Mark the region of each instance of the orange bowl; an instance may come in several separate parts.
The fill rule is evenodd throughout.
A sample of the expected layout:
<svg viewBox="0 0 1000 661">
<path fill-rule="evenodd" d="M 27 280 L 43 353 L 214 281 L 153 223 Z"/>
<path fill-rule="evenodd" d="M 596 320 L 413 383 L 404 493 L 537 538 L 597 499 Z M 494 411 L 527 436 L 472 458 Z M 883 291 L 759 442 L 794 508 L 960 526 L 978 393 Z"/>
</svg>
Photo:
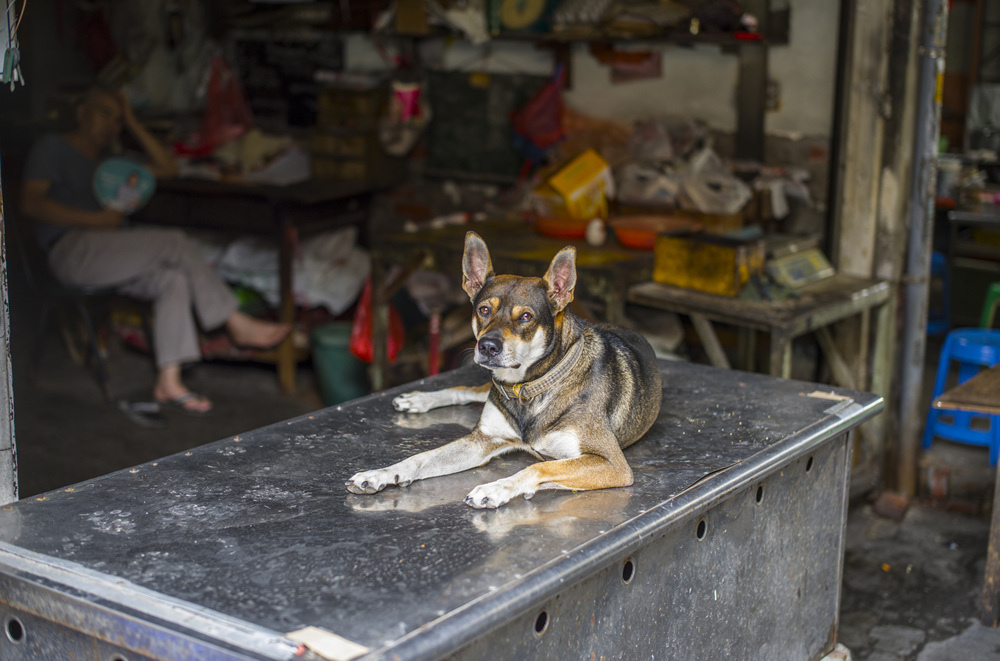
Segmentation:
<svg viewBox="0 0 1000 661">
<path fill-rule="evenodd" d="M 575 219 L 568 219 L 539 216 L 536 221 L 536 228 L 538 232 L 546 236 L 564 239 L 576 239 L 584 237 L 589 220 Z"/>
<path fill-rule="evenodd" d="M 657 234 L 685 230 L 697 231 L 701 229 L 701 224 L 694 220 L 678 216 L 656 215 L 642 215 L 640 216 L 620 216 L 611 220 L 610 224 L 619 242 L 626 247 L 641 250 L 653 250 Z"/>
</svg>

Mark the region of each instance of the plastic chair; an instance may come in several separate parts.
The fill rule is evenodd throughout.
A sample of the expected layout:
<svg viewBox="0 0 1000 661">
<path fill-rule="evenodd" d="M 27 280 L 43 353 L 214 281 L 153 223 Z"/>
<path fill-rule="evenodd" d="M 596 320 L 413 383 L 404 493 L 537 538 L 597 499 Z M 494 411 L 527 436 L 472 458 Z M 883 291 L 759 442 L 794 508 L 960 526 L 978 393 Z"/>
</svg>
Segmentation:
<svg viewBox="0 0 1000 661">
<path fill-rule="evenodd" d="M 1000 363 L 1000 330 L 982 329 L 957 329 L 949 332 L 942 348 L 932 395 L 932 401 L 942 394 L 948 386 L 949 376 L 955 363 L 958 368 L 956 385 L 964 382 L 976 375 L 981 369 Z M 990 465 L 996 465 L 1000 456 L 1000 417 L 952 409 L 937 409 L 932 406 L 928 414 L 923 439 L 923 449 L 929 449 L 935 437 L 971 445 L 990 447 Z"/>
<path fill-rule="evenodd" d="M 980 317 L 980 327 L 985 328 L 992 328 L 994 317 L 1000 304 L 1000 282 L 994 282 L 989 287 L 986 294 Z"/>
<path fill-rule="evenodd" d="M 36 367 L 41 356 L 42 344 L 39 340 L 46 329 L 52 312 L 63 315 L 68 308 L 77 314 L 82 323 L 87 339 L 87 356 L 81 356 L 74 348 L 65 324 L 65 319 L 60 316 L 64 338 L 72 357 L 82 364 L 92 360 L 98 382 L 107 401 L 120 406 L 120 402 L 113 391 L 109 371 L 98 341 L 97 328 L 94 322 L 91 308 L 106 310 L 116 301 L 138 306 L 142 313 L 142 322 L 147 338 L 152 337 L 146 302 L 119 294 L 111 287 L 70 287 L 59 282 L 51 272 L 45 254 L 38 245 L 31 227 L 24 221 L 16 220 L 11 213 L 7 215 L 5 224 L 9 247 L 15 251 L 28 287 L 40 308 L 36 339 L 32 359 L 32 370 Z"/>
<path fill-rule="evenodd" d="M 941 289 L 941 294 L 938 301 L 939 305 L 931 307 L 929 302 L 927 329 L 927 335 L 937 335 L 947 332 L 950 327 L 950 278 L 947 257 L 943 252 L 934 251 L 931 256 L 930 276 L 932 285 L 936 279 Z"/>
</svg>

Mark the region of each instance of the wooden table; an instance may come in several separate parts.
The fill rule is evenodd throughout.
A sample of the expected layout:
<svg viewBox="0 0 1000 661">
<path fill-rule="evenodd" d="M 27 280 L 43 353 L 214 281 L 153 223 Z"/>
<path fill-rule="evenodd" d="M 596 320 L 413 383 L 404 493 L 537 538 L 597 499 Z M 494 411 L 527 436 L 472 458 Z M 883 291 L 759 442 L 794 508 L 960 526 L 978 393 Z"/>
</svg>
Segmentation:
<svg viewBox="0 0 1000 661">
<path fill-rule="evenodd" d="M 995 434 L 1000 434 L 997 428 L 1000 423 L 1000 365 L 997 365 L 946 391 L 932 402 L 934 408 L 955 409 L 993 416 L 990 423 Z M 1000 620 L 1000 472 L 998 472 L 995 487 L 993 507 L 981 605 L 982 609 L 981 622 L 987 626 L 996 627 Z"/>
<path fill-rule="evenodd" d="M 752 372 L 756 330 L 770 332 L 769 374 L 786 378 L 790 377 L 792 357 L 792 339 L 810 332 L 815 332 L 837 382 L 846 387 L 856 387 L 847 363 L 839 353 L 827 328 L 835 322 L 876 308 L 876 338 L 882 337 L 880 330 L 887 321 L 890 287 L 887 281 L 859 278 L 838 274 L 802 288 L 800 298 L 781 301 L 753 301 L 723 296 L 651 282 L 634 285 L 628 291 L 628 301 L 689 316 L 712 364 L 717 367 L 730 368 L 729 363 L 712 325 L 712 321 L 734 325 L 740 329 L 739 349 L 741 368 Z"/>
<path fill-rule="evenodd" d="M 653 252 L 627 249 L 611 237 L 603 247 L 593 247 L 581 240 L 556 239 L 538 234 L 531 225 L 520 221 L 485 221 L 471 224 L 424 230 L 412 233 L 402 232 L 372 237 L 372 265 L 373 291 L 383 293 L 373 297 L 373 349 L 372 384 L 375 391 L 385 388 L 387 364 L 386 343 L 388 323 L 388 298 L 386 294 L 386 271 L 392 264 L 441 270 L 460 278 L 465 233 L 470 230 L 478 232 L 487 243 L 496 273 L 542 276 L 556 253 L 567 244 L 577 247 L 577 279 L 576 299 L 595 299 L 604 303 L 606 320 L 612 323 L 622 323 L 628 286 L 651 278 Z"/>
<path fill-rule="evenodd" d="M 135 219 L 139 222 L 273 237 L 279 247 L 279 287 L 280 299 L 279 320 L 293 325 L 296 317 L 292 283 L 292 268 L 294 252 L 300 235 L 352 225 L 359 225 L 362 243 L 367 241 L 367 220 L 370 200 L 373 194 L 388 187 L 390 183 L 348 182 L 328 180 L 312 180 L 286 186 L 176 178 L 157 181 L 157 191 L 150 203 Z M 296 355 L 290 335 L 277 349 L 277 369 L 279 382 L 285 392 L 293 392 L 295 388 Z"/>
<path fill-rule="evenodd" d="M 980 205 L 956 209 L 948 212 L 949 234 L 948 257 L 949 266 L 953 272 L 956 267 L 961 267 L 994 272 L 1000 271 L 1000 247 L 976 241 L 965 236 L 967 230 L 983 230 L 996 232 L 1000 231 L 1000 207 L 992 205 Z"/>
</svg>

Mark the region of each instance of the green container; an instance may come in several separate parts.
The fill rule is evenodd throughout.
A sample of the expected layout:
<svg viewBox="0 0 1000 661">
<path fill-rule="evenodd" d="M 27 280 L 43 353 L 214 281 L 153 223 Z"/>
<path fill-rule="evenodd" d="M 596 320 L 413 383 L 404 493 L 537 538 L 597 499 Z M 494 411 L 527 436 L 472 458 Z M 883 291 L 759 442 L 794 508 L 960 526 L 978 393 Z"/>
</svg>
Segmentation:
<svg viewBox="0 0 1000 661">
<path fill-rule="evenodd" d="M 324 406 L 331 406 L 363 396 L 369 393 L 367 370 L 367 365 L 358 359 L 350 352 L 349 345 L 351 330 L 351 323 L 333 323 L 314 329 L 310 334 L 313 362 L 319 380 Z"/>
</svg>

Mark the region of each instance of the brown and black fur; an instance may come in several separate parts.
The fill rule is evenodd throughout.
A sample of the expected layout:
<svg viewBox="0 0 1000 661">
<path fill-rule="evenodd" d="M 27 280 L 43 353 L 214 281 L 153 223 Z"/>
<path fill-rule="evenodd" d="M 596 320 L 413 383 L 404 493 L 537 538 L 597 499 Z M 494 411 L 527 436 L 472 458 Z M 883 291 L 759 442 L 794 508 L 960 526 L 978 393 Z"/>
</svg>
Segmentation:
<svg viewBox="0 0 1000 661">
<path fill-rule="evenodd" d="M 346 483 L 353 493 L 374 493 L 391 484 L 405 486 L 414 480 L 458 472 L 487 463 L 491 458 L 516 450 L 525 450 L 541 461 L 509 477 L 474 488 L 465 501 L 476 508 L 497 507 L 520 495 L 530 499 L 538 489 L 595 489 L 631 485 L 633 476 L 621 450 L 638 440 L 657 419 L 661 398 L 660 374 L 653 351 L 644 338 L 628 329 L 586 323 L 567 310 L 576 284 L 575 248 L 561 249 L 542 278 L 494 274 L 487 246 L 475 232 L 468 232 L 463 260 L 463 287 L 474 305 L 473 327 L 477 341 L 474 361 L 492 372 L 493 383 L 481 388 L 456 388 L 427 393 L 408 393 L 393 400 L 398 410 L 419 412 L 450 404 L 485 401 L 482 417 L 470 434 L 444 446 L 411 457 L 387 468 L 359 473 Z"/>
</svg>

